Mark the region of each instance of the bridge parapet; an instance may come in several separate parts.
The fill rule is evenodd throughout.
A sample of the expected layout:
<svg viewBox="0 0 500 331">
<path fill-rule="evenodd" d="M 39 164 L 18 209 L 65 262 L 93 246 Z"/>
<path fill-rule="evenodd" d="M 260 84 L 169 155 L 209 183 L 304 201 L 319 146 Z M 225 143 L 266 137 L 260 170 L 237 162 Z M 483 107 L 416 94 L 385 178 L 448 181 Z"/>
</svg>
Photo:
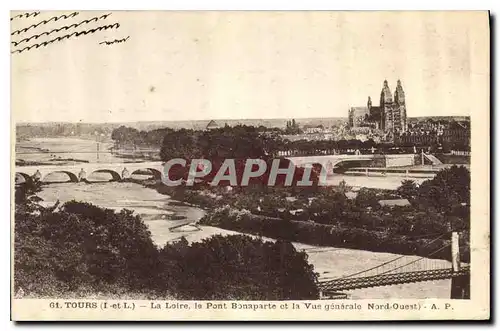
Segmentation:
<svg viewBox="0 0 500 331">
<path fill-rule="evenodd" d="M 25 178 L 34 176 L 42 180 L 51 173 L 60 172 L 67 174 L 72 182 L 77 182 L 81 180 L 86 179 L 92 174 L 96 172 L 109 173 L 112 175 L 114 180 L 119 180 L 123 178 L 127 178 L 136 171 L 141 170 L 149 170 L 153 172 L 155 176 L 163 176 L 163 166 L 162 162 L 142 162 L 140 163 L 112 163 L 108 164 L 102 163 L 86 163 L 70 165 L 56 165 L 22 166 L 16 166 L 15 169 L 16 173 Z"/>
<path fill-rule="evenodd" d="M 350 161 L 374 161 L 381 160 L 383 164 L 376 163 L 378 167 L 394 167 L 415 165 L 415 161 L 414 154 L 389 154 L 385 155 L 377 154 L 362 154 L 358 155 L 329 155 L 309 156 L 289 157 L 285 157 L 297 166 L 303 166 L 309 164 L 313 164 L 317 163 L 327 167 L 329 172 L 337 165 L 343 162 Z"/>
</svg>

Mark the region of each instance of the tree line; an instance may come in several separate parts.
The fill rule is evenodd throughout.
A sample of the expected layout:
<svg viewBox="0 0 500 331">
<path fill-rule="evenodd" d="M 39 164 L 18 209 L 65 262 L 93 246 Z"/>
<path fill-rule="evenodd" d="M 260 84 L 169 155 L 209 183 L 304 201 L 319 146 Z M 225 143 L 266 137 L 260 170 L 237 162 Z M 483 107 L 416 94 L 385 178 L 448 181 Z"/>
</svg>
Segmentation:
<svg viewBox="0 0 500 331">
<path fill-rule="evenodd" d="M 394 143 L 388 142 L 376 142 L 372 139 L 365 140 L 353 139 L 327 140 L 309 140 L 303 139 L 291 141 L 282 136 L 299 128 L 293 120 L 288 122 L 285 130 L 277 128 L 270 129 L 243 125 L 206 130 L 181 129 L 177 130 L 166 128 L 147 131 L 140 131 L 136 129 L 122 126 L 113 130 L 111 137 L 117 147 L 127 146 L 160 148 L 160 157 L 164 160 L 175 158 L 189 159 L 202 157 L 209 158 L 264 158 L 268 156 L 318 155 L 340 153 L 354 153 L 359 150 L 363 154 L 377 153 L 378 154 L 419 153 L 423 150 L 433 153 L 446 153 L 455 148 L 463 148 L 459 143 L 444 143 L 440 145 L 435 141 L 430 142 L 426 141 L 409 143 L 398 140 Z"/>
</svg>

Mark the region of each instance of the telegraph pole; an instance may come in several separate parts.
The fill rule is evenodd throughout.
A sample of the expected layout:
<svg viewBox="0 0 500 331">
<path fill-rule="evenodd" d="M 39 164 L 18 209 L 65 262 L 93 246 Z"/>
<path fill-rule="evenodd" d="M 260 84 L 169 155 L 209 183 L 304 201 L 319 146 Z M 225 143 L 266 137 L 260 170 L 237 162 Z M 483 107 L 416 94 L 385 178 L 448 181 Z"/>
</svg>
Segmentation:
<svg viewBox="0 0 500 331">
<path fill-rule="evenodd" d="M 99 161 L 99 135 L 97 131 L 95 131 L 94 134 L 96 138 L 96 157 L 98 163 Z"/>
<path fill-rule="evenodd" d="M 451 241 L 451 251 L 452 257 L 451 255 L 452 268 L 454 273 L 460 271 L 460 256 L 459 241 L 459 237 L 458 232 L 452 232 Z"/>
</svg>

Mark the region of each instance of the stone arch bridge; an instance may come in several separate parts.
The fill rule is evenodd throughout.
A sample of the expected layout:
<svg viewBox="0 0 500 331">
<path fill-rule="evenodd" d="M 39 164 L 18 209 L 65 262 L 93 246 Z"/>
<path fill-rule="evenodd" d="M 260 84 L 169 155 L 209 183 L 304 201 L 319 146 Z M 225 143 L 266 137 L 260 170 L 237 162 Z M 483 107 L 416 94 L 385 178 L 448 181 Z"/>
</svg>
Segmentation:
<svg viewBox="0 0 500 331">
<path fill-rule="evenodd" d="M 143 162 L 141 163 L 112 163 L 108 164 L 104 163 L 84 163 L 72 165 L 46 165 L 24 166 L 15 166 L 16 176 L 16 181 L 21 178 L 25 179 L 35 177 L 43 182 L 46 177 L 53 173 L 62 173 L 66 174 L 71 182 L 78 182 L 86 179 L 95 173 L 109 173 L 114 181 L 128 178 L 136 172 L 141 170 L 143 171 L 148 170 L 156 177 L 154 178 L 162 179 L 163 175 L 163 162 Z"/>
<path fill-rule="evenodd" d="M 67 174 L 71 182 L 78 182 L 88 178 L 94 173 L 109 173 L 113 180 L 117 180 L 126 179 L 139 170 L 148 170 L 158 179 L 164 179 L 164 167 L 162 162 L 140 162 L 138 163 L 84 163 L 72 165 L 46 165 L 24 166 L 15 166 L 16 178 L 22 178 L 35 177 L 42 181 L 51 173 L 63 173 Z M 315 156 L 285 157 L 297 166 L 319 163 L 327 166 L 328 173 L 331 173 L 334 167 L 344 162 L 360 161 L 367 162 L 382 162 L 378 167 L 393 167 L 415 165 L 415 154 L 409 154 L 381 155 L 368 154 L 363 155 L 327 155 Z"/>
</svg>

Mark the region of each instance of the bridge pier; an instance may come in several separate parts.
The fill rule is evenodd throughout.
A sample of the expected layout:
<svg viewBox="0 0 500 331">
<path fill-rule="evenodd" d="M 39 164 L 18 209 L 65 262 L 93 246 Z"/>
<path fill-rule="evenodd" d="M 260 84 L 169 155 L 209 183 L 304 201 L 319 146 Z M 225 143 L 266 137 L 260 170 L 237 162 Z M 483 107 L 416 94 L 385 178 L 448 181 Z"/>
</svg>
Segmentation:
<svg viewBox="0 0 500 331">
<path fill-rule="evenodd" d="M 128 171 L 126 167 L 123 168 L 125 169 L 123 169 L 121 174 L 122 176 L 121 178 L 122 180 L 129 179 L 131 175 L 129 171 Z"/>
<path fill-rule="evenodd" d="M 470 274 L 466 274 L 452 277 L 451 291 L 450 296 L 451 299 L 470 299 Z M 461 265 L 460 264 L 460 255 L 459 236 L 458 232 L 452 232 L 451 243 L 451 250 L 452 258 L 451 256 L 452 264 L 452 269 L 454 273 L 460 272 Z"/>
<path fill-rule="evenodd" d="M 84 170 L 82 167 L 78 175 L 78 179 L 81 183 L 81 181 L 86 181 L 87 179 L 87 174 Z"/>
<path fill-rule="evenodd" d="M 457 276 L 452 278 L 451 291 L 450 299 L 470 299 L 470 274 L 465 274 L 467 275 L 463 275 Z"/>
<path fill-rule="evenodd" d="M 39 181 L 37 180 L 42 180 L 42 176 L 43 177 L 40 171 L 37 169 L 35 173 L 32 176 L 33 179 Z"/>
</svg>

